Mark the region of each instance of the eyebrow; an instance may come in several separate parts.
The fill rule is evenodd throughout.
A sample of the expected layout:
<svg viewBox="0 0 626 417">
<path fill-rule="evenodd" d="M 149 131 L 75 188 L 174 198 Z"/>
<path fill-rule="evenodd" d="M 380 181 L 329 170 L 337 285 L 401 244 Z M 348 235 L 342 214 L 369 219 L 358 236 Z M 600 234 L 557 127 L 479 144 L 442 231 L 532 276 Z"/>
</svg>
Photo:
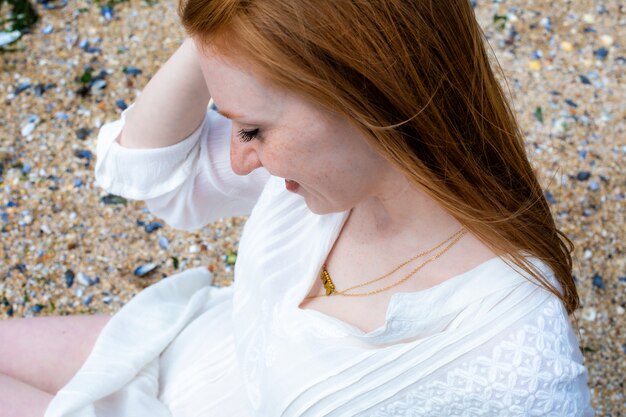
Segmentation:
<svg viewBox="0 0 626 417">
<path fill-rule="evenodd" d="M 234 119 L 241 118 L 244 116 L 237 114 L 225 110 L 221 110 L 217 108 L 214 110 L 219 113 L 221 115 L 229 119 L 233 120 Z"/>
</svg>

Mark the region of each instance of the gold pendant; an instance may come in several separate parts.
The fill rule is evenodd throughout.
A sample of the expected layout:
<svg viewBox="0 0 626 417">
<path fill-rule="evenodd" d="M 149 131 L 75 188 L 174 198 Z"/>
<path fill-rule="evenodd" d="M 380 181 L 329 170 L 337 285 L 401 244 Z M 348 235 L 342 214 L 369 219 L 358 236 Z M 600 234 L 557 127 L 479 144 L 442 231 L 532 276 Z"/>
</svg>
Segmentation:
<svg viewBox="0 0 626 417">
<path fill-rule="evenodd" d="M 326 268 L 325 264 L 322 269 L 321 277 L 323 284 L 323 285 L 326 290 L 326 295 L 328 296 L 334 293 L 335 291 L 335 287 Z"/>
</svg>

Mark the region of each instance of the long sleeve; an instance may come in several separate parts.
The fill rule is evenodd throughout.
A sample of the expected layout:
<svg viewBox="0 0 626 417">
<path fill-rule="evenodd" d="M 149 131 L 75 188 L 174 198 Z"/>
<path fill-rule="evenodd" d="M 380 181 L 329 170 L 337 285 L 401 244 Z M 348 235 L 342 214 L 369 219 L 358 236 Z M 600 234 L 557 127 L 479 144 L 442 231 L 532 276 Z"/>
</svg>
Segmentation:
<svg viewBox="0 0 626 417">
<path fill-rule="evenodd" d="M 182 230 L 195 230 L 218 218 L 249 214 L 269 177 L 269 173 L 261 168 L 246 176 L 235 175 L 230 166 L 229 145 L 232 122 L 213 111 L 208 111 L 202 124 L 189 137 L 171 146 L 153 149 L 131 149 L 121 146 L 116 140 L 124 126 L 126 109 L 119 120 L 104 125 L 100 130 L 97 141 L 96 183 L 110 193 L 134 200 L 144 200 L 149 210 L 175 228 Z"/>
</svg>

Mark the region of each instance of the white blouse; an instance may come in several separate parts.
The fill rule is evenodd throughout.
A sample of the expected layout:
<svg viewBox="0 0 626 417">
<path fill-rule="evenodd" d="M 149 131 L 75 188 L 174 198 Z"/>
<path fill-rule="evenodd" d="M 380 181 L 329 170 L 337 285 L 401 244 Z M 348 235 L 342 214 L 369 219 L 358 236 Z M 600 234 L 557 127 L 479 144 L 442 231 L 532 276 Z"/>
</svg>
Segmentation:
<svg viewBox="0 0 626 417">
<path fill-rule="evenodd" d="M 89 358 L 74 378 L 55 396 L 45 417 L 98 417 L 337 416 L 593 416 L 582 357 L 563 306 L 555 296 L 524 278 L 523 273 L 497 257 L 431 288 L 418 292 L 393 294 L 384 325 L 368 334 L 324 313 L 298 308 L 313 284 L 347 216 L 347 212 L 319 216 L 309 211 L 302 198 L 285 190 L 284 181 L 260 169 L 245 177 L 234 175 L 229 164 L 230 121 L 209 110 L 203 124 L 189 138 L 167 148 L 142 150 L 124 148 L 116 142 L 125 118 L 103 126 L 98 137 L 96 175 L 97 182 L 109 192 L 133 199 L 144 199 L 149 209 L 175 228 L 193 231 L 222 216 L 250 215 L 241 237 L 233 287 L 223 288 L 211 287 L 212 275 L 204 268 L 194 268 L 167 278 L 139 293 L 111 319 L 100 335 Z M 534 262 L 556 283 L 544 264 Z"/>
</svg>

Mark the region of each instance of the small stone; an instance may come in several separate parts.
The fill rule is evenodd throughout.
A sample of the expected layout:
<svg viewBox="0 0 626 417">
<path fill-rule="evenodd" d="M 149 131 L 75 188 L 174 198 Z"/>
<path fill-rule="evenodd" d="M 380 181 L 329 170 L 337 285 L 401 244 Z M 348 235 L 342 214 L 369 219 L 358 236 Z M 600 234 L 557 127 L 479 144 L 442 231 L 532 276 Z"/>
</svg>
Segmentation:
<svg viewBox="0 0 626 417">
<path fill-rule="evenodd" d="M 602 60 L 603 60 L 607 57 L 609 52 L 607 48 L 603 47 L 595 51 L 594 50 L 594 55 L 598 58 Z"/>
<path fill-rule="evenodd" d="M 602 276 L 598 274 L 595 274 L 592 279 L 592 283 L 594 287 L 601 289 L 605 289 L 605 287 Z"/>
<path fill-rule="evenodd" d="M 31 88 L 31 83 L 27 82 L 23 83 L 21 83 L 15 88 L 14 93 L 16 95 L 18 95 L 24 91 Z"/>
<path fill-rule="evenodd" d="M 92 85 L 92 88 L 96 90 L 101 90 L 105 88 L 106 88 L 107 84 L 106 80 L 102 79 L 97 79 L 99 80 L 95 80 Z"/>
<path fill-rule="evenodd" d="M 134 275 L 140 277 L 144 277 L 158 268 L 158 265 L 154 263 L 147 263 L 149 264 L 145 264 L 138 267 L 134 270 Z"/>
<path fill-rule="evenodd" d="M 76 135 L 79 140 L 85 140 L 91 134 L 92 130 L 92 129 L 87 128 L 83 127 L 84 128 L 80 128 L 75 131 Z"/>
<path fill-rule="evenodd" d="M 138 68 L 134 67 L 124 67 L 123 70 L 124 73 L 130 75 L 140 75 L 142 72 L 142 70 Z"/>
<path fill-rule="evenodd" d="M 592 24 L 595 22 L 595 18 L 593 14 L 591 14 L 587 13 L 582 16 L 583 23 L 584 22 L 588 24 Z"/>
<path fill-rule="evenodd" d="M 79 283 L 85 286 L 90 286 L 94 284 L 94 281 L 89 277 L 85 274 L 81 272 L 79 272 L 77 276 L 77 279 Z"/>
<path fill-rule="evenodd" d="M 563 41 L 560 46 L 562 47 L 560 48 L 566 52 L 571 52 L 573 49 L 573 45 L 572 43 L 567 41 Z"/>
<path fill-rule="evenodd" d="M 164 236 L 160 236 L 158 240 L 158 243 L 161 248 L 165 250 L 167 250 L 169 247 L 169 243 L 168 239 Z"/>
<path fill-rule="evenodd" d="M 583 309 L 582 314 L 582 318 L 587 321 L 594 321 L 596 318 L 597 314 L 595 309 L 591 307 L 587 307 Z"/>
<path fill-rule="evenodd" d="M 589 187 L 588 185 L 589 190 L 594 191 L 594 192 L 599 190 L 600 188 L 600 186 L 598 182 L 594 180 L 592 180 L 591 182 L 590 180 Z"/>
<path fill-rule="evenodd" d="M 73 154 L 79 158 L 89 160 L 90 162 L 93 156 L 92 152 L 88 150 L 76 150 Z"/>
<path fill-rule="evenodd" d="M 117 99 L 115 103 L 118 108 L 123 111 L 127 109 L 128 107 L 124 100 L 119 99 L 118 101 Z"/>
<path fill-rule="evenodd" d="M 531 60 L 528 65 L 530 70 L 535 71 L 540 71 L 542 66 L 540 61 L 538 60 Z"/>
<path fill-rule="evenodd" d="M 113 17 L 113 10 L 110 6 L 106 5 L 101 7 L 101 13 L 105 20 L 107 21 L 111 21 Z"/>
<path fill-rule="evenodd" d="M 89 294 L 88 296 L 83 299 L 82 304 L 86 306 L 89 305 L 92 301 L 94 297 L 94 295 L 93 294 Z"/>
<path fill-rule="evenodd" d="M 74 272 L 70 269 L 69 269 L 65 271 L 64 276 L 67 288 L 71 288 L 74 282 L 75 275 Z"/>
<path fill-rule="evenodd" d="M 6 32 L 0 32 L 0 47 L 2 47 L 10 44 L 14 42 L 20 38 L 22 34 L 19 30 L 14 30 L 16 31 Z"/>
<path fill-rule="evenodd" d="M 550 32 L 553 30 L 552 22 L 550 18 L 551 17 L 545 17 L 541 19 L 540 23 L 544 28 L 545 31 Z"/>
<path fill-rule="evenodd" d="M 37 304 L 33 306 L 29 309 L 34 313 L 38 313 L 42 311 L 43 309 L 43 305 L 39 304 Z"/>
<path fill-rule="evenodd" d="M 125 198 L 111 194 L 108 194 L 108 195 L 101 197 L 100 201 L 105 204 L 110 205 L 125 204 L 128 202 Z"/>
<path fill-rule="evenodd" d="M 589 171 L 582 171 L 578 173 L 576 177 L 578 181 L 586 181 L 590 178 L 591 174 Z"/>
<path fill-rule="evenodd" d="M 32 134 L 36 126 L 36 123 L 32 122 L 29 122 L 24 125 L 21 130 L 21 135 L 25 137 L 26 137 Z"/>
<path fill-rule="evenodd" d="M 237 257 L 237 253 L 236 252 L 232 252 L 225 256 L 225 263 L 228 265 L 234 265 L 236 262 Z"/>
<path fill-rule="evenodd" d="M 23 226 L 32 224 L 33 220 L 33 217 L 29 214 L 23 214 L 23 216 L 19 223 L 19 224 Z"/>
<path fill-rule="evenodd" d="M 607 47 L 611 46 L 614 42 L 614 38 L 609 35 L 602 35 L 600 38 L 602 44 Z"/>
<path fill-rule="evenodd" d="M 163 224 L 162 224 L 158 222 L 151 222 L 144 227 L 144 229 L 147 233 L 151 233 L 163 227 Z"/>
<path fill-rule="evenodd" d="M 190 254 L 191 253 L 198 253 L 200 250 L 198 245 L 191 245 L 188 250 Z"/>
<path fill-rule="evenodd" d="M 0 162 L 8 160 L 12 158 L 14 153 L 8 148 L 6 147 L 0 147 Z"/>
<path fill-rule="evenodd" d="M 586 249 L 584 252 L 584 257 L 585 259 L 589 259 L 593 256 L 593 252 L 589 249 Z"/>
<path fill-rule="evenodd" d="M 616 308 L 616 313 L 619 315 L 623 315 L 625 312 L 625 308 L 619 305 Z"/>
<path fill-rule="evenodd" d="M 586 76 L 581 74 L 579 77 L 582 83 L 586 85 L 591 85 L 591 83 L 590 79 Z"/>
</svg>

